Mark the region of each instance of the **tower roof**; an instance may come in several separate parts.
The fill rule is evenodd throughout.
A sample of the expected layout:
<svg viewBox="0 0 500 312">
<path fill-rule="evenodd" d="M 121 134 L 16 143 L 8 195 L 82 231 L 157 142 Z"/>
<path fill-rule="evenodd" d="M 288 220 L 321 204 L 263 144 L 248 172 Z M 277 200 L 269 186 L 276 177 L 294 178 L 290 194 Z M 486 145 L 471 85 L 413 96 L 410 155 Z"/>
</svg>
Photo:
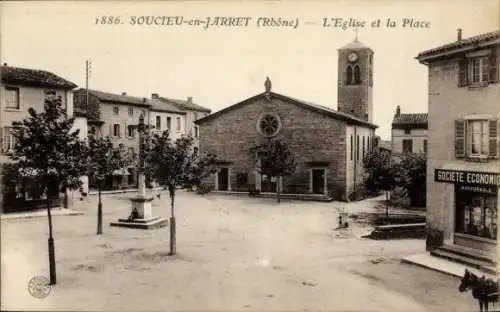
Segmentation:
<svg viewBox="0 0 500 312">
<path fill-rule="evenodd" d="M 357 38 L 353 40 L 353 41 L 346 45 L 340 48 L 340 49 L 345 50 L 350 49 L 348 50 L 359 49 L 367 49 L 371 50 L 371 48 L 361 42 L 360 42 Z"/>
</svg>

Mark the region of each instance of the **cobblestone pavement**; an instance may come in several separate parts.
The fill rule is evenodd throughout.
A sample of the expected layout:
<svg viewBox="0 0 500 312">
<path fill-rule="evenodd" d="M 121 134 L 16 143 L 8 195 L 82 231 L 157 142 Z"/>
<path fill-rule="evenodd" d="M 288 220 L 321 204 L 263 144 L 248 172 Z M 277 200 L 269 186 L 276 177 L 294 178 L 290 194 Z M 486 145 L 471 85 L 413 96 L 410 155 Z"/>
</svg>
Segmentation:
<svg viewBox="0 0 500 312">
<path fill-rule="evenodd" d="M 336 230 L 337 209 L 342 206 L 349 211 L 368 212 L 377 201 L 367 201 L 346 204 L 287 201 L 277 204 L 275 200 L 217 195 L 211 194 L 204 196 L 181 192 L 176 198 L 176 213 L 178 229 L 177 256 L 168 257 L 168 227 L 155 230 L 140 230 L 109 227 L 109 222 L 128 215 L 130 209 L 129 194 L 108 195 L 104 197 L 104 235 L 96 236 L 96 196 L 91 196 L 89 202 L 79 202 L 75 209 L 84 211 L 84 215 L 54 217 L 58 284 L 54 286 L 48 297 L 41 299 L 32 298 L 27 291 L 27 283 L 32 276 L 48 274 L 47 237 L 47 218 L 38 218 L 1 221 L 2 264 L 1 269 L 1 295 L 2 309 L 106 310 L 283 310 L 428 311 L 470 311 L 477 308 L 470 295 L 457 292 L 459 279 L 400 262 L 400 256 L 424 252 L 424 240 L 373 241 L 359 237 L 370 229 L 366 224 L 350 222 L 348 229 Z M 156 198 L 153 205 L 155 215 L 169 216 L 169 197 L 163 193 L 160 199 Z"/>
</svg>

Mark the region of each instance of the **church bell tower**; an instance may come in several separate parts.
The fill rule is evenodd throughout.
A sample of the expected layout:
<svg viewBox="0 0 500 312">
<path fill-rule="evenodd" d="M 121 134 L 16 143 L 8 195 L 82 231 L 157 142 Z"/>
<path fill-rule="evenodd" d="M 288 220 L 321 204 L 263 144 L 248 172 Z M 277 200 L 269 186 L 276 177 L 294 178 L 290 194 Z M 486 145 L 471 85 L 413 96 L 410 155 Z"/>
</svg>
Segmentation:
<svg viewBox="0 0 500 312">
<path fill-rule="evenodd" d="M 338 111 L 351 115 L 355 117 L 369 122 L 373 122 L 373 109 L 372 98 L 373 76 L 373 57 L 374 53 L 372 49 L 360 42 L 356 38 L 354 41 L 339 49 L 338 52 Z"/>
</svg>

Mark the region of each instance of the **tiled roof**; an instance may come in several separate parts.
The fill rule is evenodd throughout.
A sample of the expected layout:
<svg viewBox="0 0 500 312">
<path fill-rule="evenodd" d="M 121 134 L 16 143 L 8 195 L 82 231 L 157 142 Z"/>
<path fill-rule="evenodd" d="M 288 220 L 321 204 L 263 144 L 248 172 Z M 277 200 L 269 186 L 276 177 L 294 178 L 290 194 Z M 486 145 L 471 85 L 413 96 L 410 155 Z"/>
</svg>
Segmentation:
<svg viewBox="0 0 500 312">
<path fill-rule="evenodd" d="M 406 113 L 404 114 L 397 114 L 395 115 L 393 120 L 392 125 L 427 125 L 428 121 L 428 114 L 426 113 Z"/>
<path fill-rule="evenodd" d="M 129 104 L 141 106 L 151 106 L 151 101 L 146 98 L 143 98 L 126 95 L 116 94 L 95 90 L 93 90 L 89 89 L 89 93 L 95 96 L 100 100 L 104 102 L 121 103 L 125 104 Z"/>
<path fill-rule="evenodd" d="M 379 127 L 367 121 L 359 119 L 351 115 L 339 112 L 333 109 L 329 108 L 325 106 L 319 105 L 285 96 L 277 93 L 271 92 L 270 94 L 271 98 L 276 98 L 281 100 L 287 102 L 294 104 L 303 108 L 309 110 L 322 114 L 335 119 L 344 120 L 352 124 L 358 124 L 362 125 L 367 126 L 374 129 Z M 229 111 L 233 110 L 253 102 L 268 95 L 265 93 L 261 93 L 236 104 L 232 105 L 212 114 L 198 120 L 194 123 L 201 124 L 205 122 L 216 118 L 224 114 Z"/>
<path fill-rule="evenodd" d="M 3 83 L 8 84 L 28 86 L 45 87 L 65 89 L 73 89 L 77 87 L 77 85 L 53 73 L 44 70 L 32 69 L 8 66 L 3 65 L 0 68 L 1 79 Z"/>
<path fill-rule="evenodd" d="M 461 48 L 469 47 L 473 48 L 475 44 L 494 40 L 500 38 L 500 31 L 494 31 L 492 32 L 486 33 L 467 38 L 440 46 L 435 48 L 424 51 L 418 54 L 417 59 L 420 59 L 433 56 L 437 54 L 454 50 Z"/>
<path fill-rule="evenodd" d="M 172 99 L 171 98 L 159 97 L 162 101 L 169 103 L 183 110 L 187 110 L 203 112 L 211 113 L 210 109 L 194 103 L 186 100 Z"/>
<path fill-rule="evenodd" d="M 178 108 L 177 106 L 173 105 L 167 101 L 164 100 L 160 98 L 158 99 L 154 99 L 150 100 L 151 102 L 151 109 L 154 111 L 160 111 L 174 113 L 181 114 L 185 114 L 186 112 Z"/>
</svg>

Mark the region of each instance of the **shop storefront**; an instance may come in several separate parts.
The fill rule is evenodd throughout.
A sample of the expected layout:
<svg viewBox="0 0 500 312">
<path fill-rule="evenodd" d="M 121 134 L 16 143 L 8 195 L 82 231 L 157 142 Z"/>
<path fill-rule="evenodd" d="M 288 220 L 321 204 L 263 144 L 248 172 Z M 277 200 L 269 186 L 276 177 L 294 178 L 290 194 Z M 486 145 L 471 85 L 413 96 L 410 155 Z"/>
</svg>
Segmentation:
<svg viewBox="0 0 500 312">
<path fill-rule="evenodd" d="M 444 169 L 435 169 L 435 182 L 442 183 L 450 183 L 454 184 L 454 228 L 453 243 L 457 245 L 489 251 L 493 251 L 496 247 L 497 242 L 498 206 L 498 192 L 500 184 L 500 173 L 464 171 Z"/>
</svg>

